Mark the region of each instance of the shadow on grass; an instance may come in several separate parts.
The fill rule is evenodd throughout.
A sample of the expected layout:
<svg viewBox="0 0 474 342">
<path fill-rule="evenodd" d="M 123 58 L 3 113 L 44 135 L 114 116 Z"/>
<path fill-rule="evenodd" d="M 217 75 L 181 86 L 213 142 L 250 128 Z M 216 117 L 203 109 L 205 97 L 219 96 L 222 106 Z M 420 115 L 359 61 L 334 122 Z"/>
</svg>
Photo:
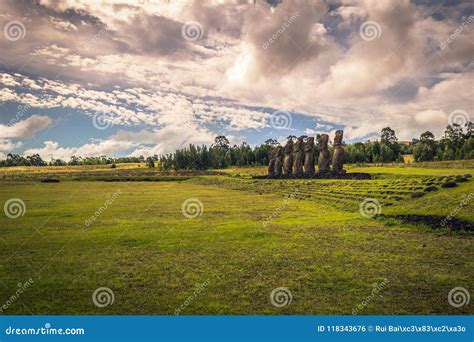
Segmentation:
<svg viewBox="0 0 474 342">
<path fill-rule="evenodd" d="M 474 232 L 474 224 L 469 221 L 456 218 L 452 217 L 448 220 L 446 216 L 426 215 L 416 215 L 412 214 L 398 215 L 384 215 L 382 214 L 377 216 L 377 218 L 388 219 L 394 219 L 399 220 L 405 223 L 423 224 L 433 229 L 437 230 L 447 228 L 451 230 L 458 231 Z"/>
</svg>

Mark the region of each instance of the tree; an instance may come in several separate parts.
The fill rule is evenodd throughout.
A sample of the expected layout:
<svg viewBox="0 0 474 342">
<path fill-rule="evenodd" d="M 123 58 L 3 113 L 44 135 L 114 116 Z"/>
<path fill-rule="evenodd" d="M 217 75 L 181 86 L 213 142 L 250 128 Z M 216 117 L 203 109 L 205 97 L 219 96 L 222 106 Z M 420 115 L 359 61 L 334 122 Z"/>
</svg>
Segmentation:
<svg viewBox="0 0 474 342">
<path fill-rule="evenodd" d="M 147 166 L 150 168 L 155 168 L 155 163 L 153 158 L 152 157 L 148 157 L 146 160 Z"/>
<path fill-rule="evenodd" d="M 80 165 L 81 163 L 81 159 L 83 158 L 79 157 L 78 157 L 74 155 L 72 156 L 71 157 L 71 158 L 69 162 L 69 165 Z"/>
<path fill-rule="evenodd" d="M 455 152 L 450 148 L 449 148 L 446 146 L 444 151 L 442 155 L 442 159 L 445 160 L 454 160 L 456 156 L 455 157 Z"/>
<path fill-rule="evenodd" d="M 430 161 L 434 160 L 436 153 L 436 149 L 437 149 L 434 135 L 431 131 L 426 131 L 420 135 L 420 138 L 413 148 L 413 154 L 416 162 Z"/>
<path fill-rule="evenodd" d="M 385 163 L 387 163 L 393 161 L 394 159 L 393 153 L 391 148 L 385 144 L 381 142 L 380 147 L 380 156 L 379 161 Z"/>
<path fill-rule="evenodd" d="M 413 149 L 413 153 L 415 161 L 419 162 L 428 161 L 432 161 L 434 158 L 434 152 L 433 148 L 427 143 L 425 142 L 421 142 L 417 144 L 416 144 Z"/>
<path fill-rule="evenodd" d="M 473 132 L 474 132 L 474 123 L 473 123 L 470 121 L 468 121 L 465 125 L 466 131 L 466 135 L 465 133 L 466 139 L 467 139 L 471 137 Z"/>
<path fill-rule="evenodd" d="M 276 146 L 278 143 L 279 142 L 275 139 L 267 139 L 265 142 L 266 145 L 271 146 Z"/>
<path fill-rule="evenodd" d="M 371 160 L 375 163 L 376 163 L 380 162 L 381 144 L 377 141 L 371 145 Z"/>
<path fill-rule="evenodd" d="M 446 141 L 447 146 L 454 151 L 458 150 L 462 145 L 465 137 L 461 126 L 455 123 L 452 125 L 448 125 L 446 128 L 444 138 Z"/>
<path fill-rule="evenodd" d="M 360 163 L 365 162 L 367 161 L 367 157 L 364 144 L 360 142 L 358 142 L 352 145 L 348 145 L 345 147 L 344 158 L 344 162 L 349 163 Z"/>
<path fill-rule="evenodd" d="M 443 160 L 447 160 L 462 159 L 462 155 L 465 151 L 460 151 L 464 143 L 467 138 L 467 136 L 463 131 L 462 127 L 458 124 L 455 123 L 447 126 L 445 131 L 444 136 L 441 141 L 445 145 L 443 153 Z M 467 127 L 468 131 L 470 129 L 469 124 Z"/>
<path fill-rule="evenodd" d="M 214 141 L 214 145 L 218 147 L 219 148 L 223 149 L 228 150 L 230 146 L 230 144 L 228 140 L 225 136 L 217 136 Z"/>
<path fill-rule="evenodd" d="M 383 143 L 387 145 L 388 146 L 390 146 L 394 144 L 397 144 L 398 140 L 396 136 L 395 131 L 389 127 L 386 127 L 382 129 L 381 134 L 381 143 Z"/>
<path fill-rule="evenodd" d="M 434 144 L 434 138 L 435 140 L 434 134 L 429 131 L 426 131 L 420 135 L 420 137 L 419 141 L 423 143 L 425 143 L 431 146 Z"/>
<path fill-rule="evenodd" d="M 33 154 L 35 155 L 27 156 L 26 158 L 29 162 L 30 165 L 35 166 L 43 166 L 47 165 L 42 159 L 40 155 L 38 154 Z"/>
<path fill-rule="evenodd" d="M 398 138 L 397 138 L 394 130 L 389 127 L 386 127 L 382 129 L 381 134 L 381 143 L 385 145 L 391 149 L 392 151 L 391 156 L 392 154 L 392 159 L 391 161 L 397 160 L 401 149 L 399 144 L 398 143 Z"/>
<path fill-rule="evenodd" d="M 461 158 L 466 159 L 474 159 L 474 137 L 471 136 L 465 141 L 460 151 Z"/>
</svg>

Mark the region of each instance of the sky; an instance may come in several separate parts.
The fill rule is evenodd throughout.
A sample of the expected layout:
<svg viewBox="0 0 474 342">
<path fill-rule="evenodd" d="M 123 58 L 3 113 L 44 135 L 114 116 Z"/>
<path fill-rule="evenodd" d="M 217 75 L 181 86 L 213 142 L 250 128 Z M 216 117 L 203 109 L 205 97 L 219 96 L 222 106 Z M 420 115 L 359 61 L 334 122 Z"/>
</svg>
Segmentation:
<svg viewBox="0 0 474 342">
<path fill-rule="evenodd" d="M 400 140 L 410 140 L 428 129 L 439 139 L 448 124 L 472 121 L 474 90 L 474 5 L 473 1 L 385 0 L 291 0 L 124 0 L 110 1 L 82 0 L 2 0 L 0 6 L 0 159 L 10 153 L 29 155 L 38 153 L 45 159 L 57 158 L 68 160 L 72 156 L 143 156 L 166 154 L 191 144 L 211 144 L 216 136 L 225 135 L 232 144 L 248 143 L 256 146 L 271 138 L 284 142 L 287 136 L 326 133 L 332 138 L 335 130 L 343 129 L 346 143 L 378 139 L 382 127 L 391 126 Z"/>
</svg>

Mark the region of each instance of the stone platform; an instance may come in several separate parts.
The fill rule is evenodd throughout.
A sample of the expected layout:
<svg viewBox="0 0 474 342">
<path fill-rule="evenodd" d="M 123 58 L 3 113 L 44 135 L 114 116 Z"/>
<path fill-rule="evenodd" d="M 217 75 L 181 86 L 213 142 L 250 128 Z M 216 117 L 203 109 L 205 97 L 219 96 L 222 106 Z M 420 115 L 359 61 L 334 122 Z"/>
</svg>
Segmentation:
<svg viewBox="0 0 474 342">
<path fill-rule="evenodd" d="M 371 179 L 371 175 L 367 173 L 347 173 L 343 174 L 327 173 L 317 173 L 312 176 L 308 176 L 304 175 L 300 177 L 294 175 L 290 176 L 283 175 L 281 176 L 252 176 L 252 179 L 309 179 L 341 179 L 360 180 L 364 180 Z"/>
</svg>

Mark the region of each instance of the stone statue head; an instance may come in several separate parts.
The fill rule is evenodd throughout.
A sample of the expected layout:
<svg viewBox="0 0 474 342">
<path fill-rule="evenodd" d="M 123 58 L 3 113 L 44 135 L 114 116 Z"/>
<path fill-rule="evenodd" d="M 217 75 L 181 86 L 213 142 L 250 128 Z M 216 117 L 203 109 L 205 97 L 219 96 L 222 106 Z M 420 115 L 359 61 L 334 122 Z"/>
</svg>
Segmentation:
<svg viewBox="0 0 474 342">
<path fill-rule="evenodd" d="M 327 149 L 329 137 L 327 134 L 321 134 L 318 139 L 318 147 L 320 150 L 323 149 Z"/>
<path fill-rule="evenodd" d="M 296 152 L 301 151 L 304 146 L 304 138 L 305 137 L 301 136 L 299 137 L 298 137 L 295 144 L 293 145 L 295 146 L 294 149 Z"/>
<path fill-rule="evenodd" d="M 268 151 L 267 149 L 268 153 L 268 157 L 271 159 L 274 158 L 275 153 L 275 149 L 276 150 L 274 146 L 269 146 Z"/>
<path fill-rule="evenodd" d="M 341 145 L 342 143 L 343 135 L 343 131 L 341 130 L 337 130 L 335 134 L 334 143 L 334 145 Z"/>
<path fill-rule="evenodd" d="M 276 148 L 275 153 L 275 157 L 277 157 L 277 158 L 282 156 L 283 152 L 283 147 L 279 145 Z"/>
<path fill-rule="evenodd" d="M 314 137 L 308 137 L 306 142 L 306 146 L 314 146 Z"/>
<path fill-rule="evenodd" d="M 285 153 L 287 154 L 292 153 L 293 149 L 293 140 L 290 138 L 287 142 L 285 146 Z"/>
</svg>

